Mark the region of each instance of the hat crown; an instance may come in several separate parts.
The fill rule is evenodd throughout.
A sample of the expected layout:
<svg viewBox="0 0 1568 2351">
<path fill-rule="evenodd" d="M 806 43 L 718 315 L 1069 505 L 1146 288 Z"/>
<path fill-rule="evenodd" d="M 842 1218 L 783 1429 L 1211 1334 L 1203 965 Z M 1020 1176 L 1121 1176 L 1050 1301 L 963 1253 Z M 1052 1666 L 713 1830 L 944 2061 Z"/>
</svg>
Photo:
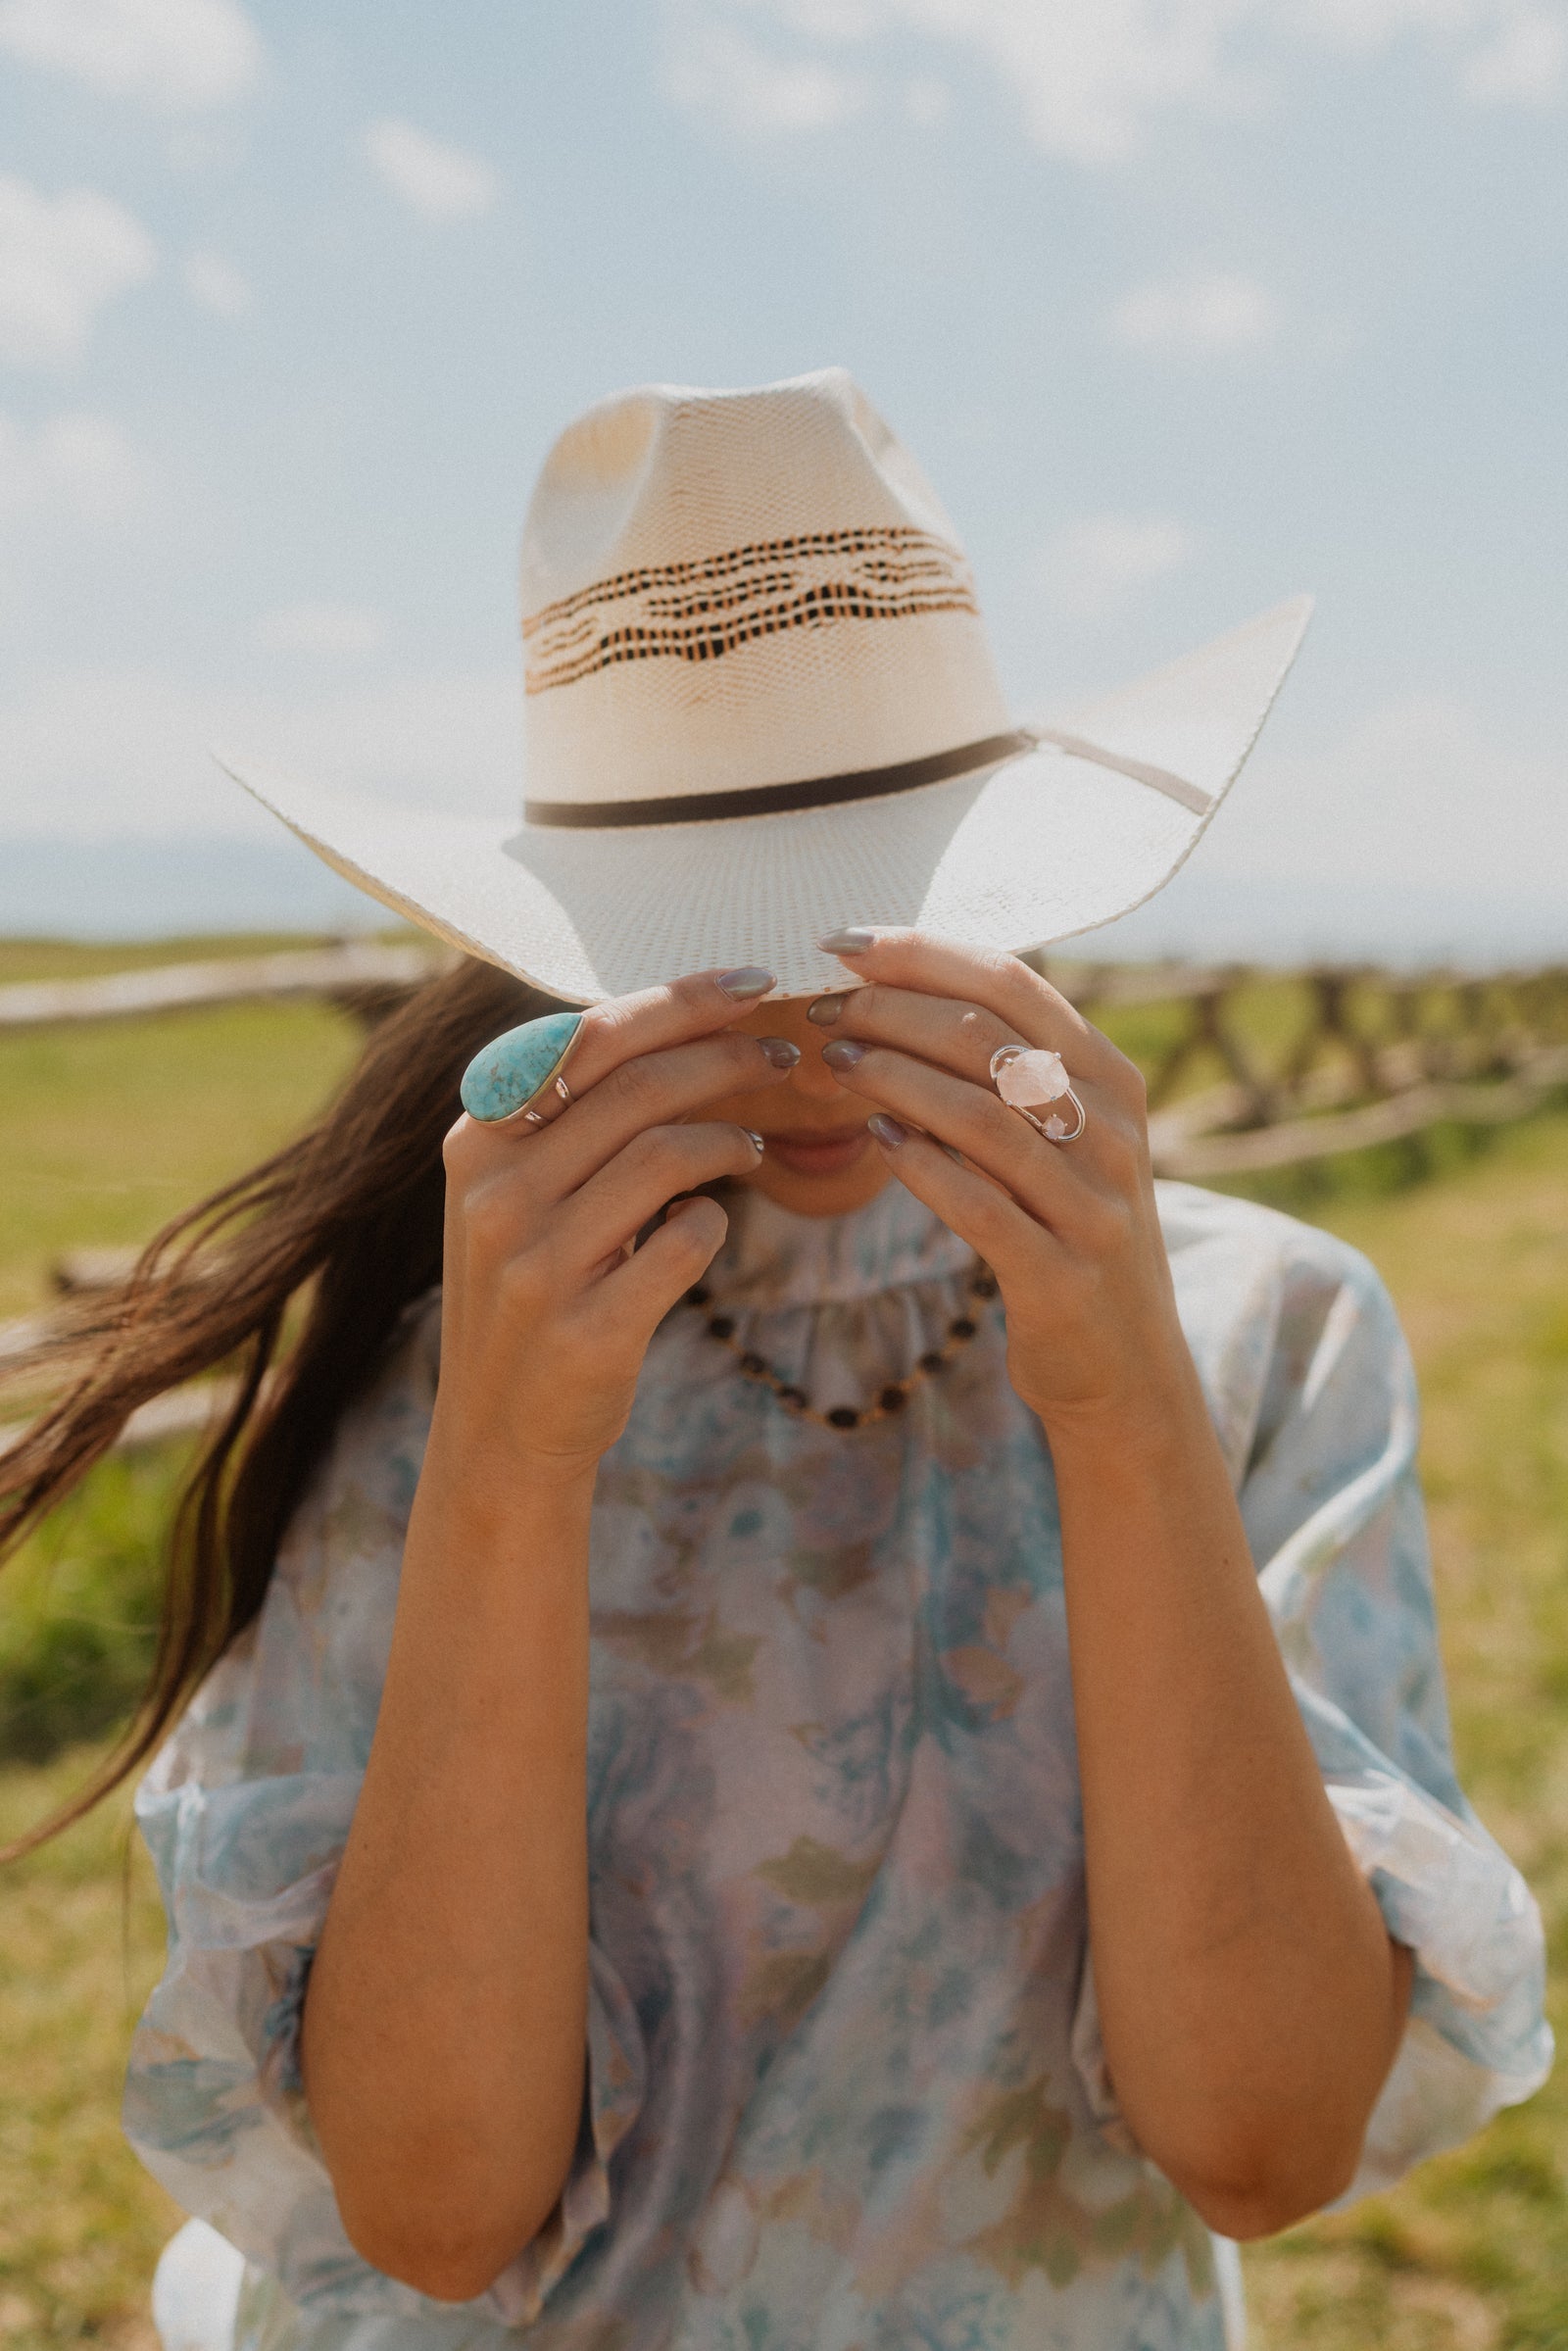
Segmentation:
<svg viewBox="0 0 1568 2351">
<path fill-rule="evenodd" d="M 529 801 L 599 803 L 768 787 L 924 758 L 996 733 L 1008 724 L 967 563 L 952 522 L 920 467 L 846 370 L 834 367 L 745 392 L 644 386 L 597 405 L 564 432 L 547 457 L 525 520 L 521 567 Z"/>
<path fill-rule="evenodd" d="M 639 387 L 598 403 L 561 434 L 547 456 L 529 505 L 522 537 L 521 599 L 524 623 L 552 603 L 618 572 L 667 563 L 678 545 L 688 559 L 769 539 L 818 531 L 831 522 L 915 527 L 958 544 L 955 526 L 921 468 L 846 368 L 830 367 L 760 388 L 729 391 L 657 385 Z"/>
</svg>

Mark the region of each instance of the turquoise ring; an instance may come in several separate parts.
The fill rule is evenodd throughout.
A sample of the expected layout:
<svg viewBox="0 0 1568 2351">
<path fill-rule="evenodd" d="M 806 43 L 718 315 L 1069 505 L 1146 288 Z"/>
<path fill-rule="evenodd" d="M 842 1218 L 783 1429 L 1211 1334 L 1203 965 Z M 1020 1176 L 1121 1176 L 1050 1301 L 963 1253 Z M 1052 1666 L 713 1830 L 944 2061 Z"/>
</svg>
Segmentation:
<svg viewBox="0 0 1568 2351">
<path fill-rule="evenodd" d="M 478 1123 L 494 1124 L 519 1117 L 536 1127 L 549 1123 L 539 1104 L 552 1098 L 565 1106 L 573 1100 L 562 1073 L 577 1042 L 583 1018 L 581 1011 L 564 1011 L 542 1016 L 502 1034 L 479 1051 L 466 1070 L 459 1090 L 464 1109 Z"/>
</svg>

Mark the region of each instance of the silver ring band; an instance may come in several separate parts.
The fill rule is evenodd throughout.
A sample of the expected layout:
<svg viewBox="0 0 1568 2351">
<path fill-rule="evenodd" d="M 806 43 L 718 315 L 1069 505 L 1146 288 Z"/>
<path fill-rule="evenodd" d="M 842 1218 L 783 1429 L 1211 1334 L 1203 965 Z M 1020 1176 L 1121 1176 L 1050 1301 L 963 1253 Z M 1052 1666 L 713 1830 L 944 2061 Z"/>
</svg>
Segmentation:
<svg viewBox="0 0 1568 2351">
<path fill-rule="evenodd" d="M 559 1097 L 564 1105 L 570 1106 L 573 1098 L 564 1077 L 557 1075 L 553 1082 L 553 1090 Z M 539 1110 L 530 1107 L 523 1110 L 522 1115 L 527 1122 L 537 1126 L 542 1126 L 552 1122 L 545 1118 Z"/>
</svg>

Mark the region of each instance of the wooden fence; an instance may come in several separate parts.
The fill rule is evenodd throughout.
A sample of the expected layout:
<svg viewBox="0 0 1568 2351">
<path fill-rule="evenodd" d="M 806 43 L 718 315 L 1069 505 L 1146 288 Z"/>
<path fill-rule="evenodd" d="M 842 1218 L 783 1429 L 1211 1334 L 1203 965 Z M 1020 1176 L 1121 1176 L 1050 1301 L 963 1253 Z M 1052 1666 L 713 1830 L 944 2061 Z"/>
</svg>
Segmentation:
<svg viewBox="0 0 1568 2351">
<path fill-rule="evenodd" d="M 1198 1180 L 1250 1176 L 1417 1136 L 1442 1124 L 1480 1126 L 1517 1120 L 1568 1087 L 1568 965 L 1482 975 L 1447 970 L 1397 974 L 1364 966 L 1321 965 L 1286 973 L 1246 967 L 1120 966 L 1039 959 L 1039 965 L 1090 1019 L 1110 1029 L 1142 1064 L 1149 1082 L 1151 1145 L 1156 1173 Z M 0 986 L 0 1035 L 260 1000 L 326 998 L 368 1022 L 381 1016 L 450 958 L 420 946 L 363 944 L 137 970 L 91 979 Z M 158 1399 L 135 1416 L 122 1443 L 144 1443 L 203 1425 L 221 1389 L 211 1384 Z M 61 1292 L 90 1288 L 124 1271 L 126 1252 L 81 1250 L 53 1270 Z M 39 1326 L 34 1320 L 0 1327 L 0 1359 L 23 1351 Z"/>
<path fill-rule="evenodd" d="M 1518 1120 L 1568 1084 L 1568 966 L 1483 975 L 1446 971 L 1396 974 L 1367 967 L 1321 965 L 1286 974 L 1240 968 L 1046 966 L 1088 1018 L 1112 1027 L 1131 1009 L 1164 1008 L 1163 1033 L 1131 1045 L 1149 1082 L 1151 1143 L 1156 1173 L 1192 1178 L 1244 1177 L 1412 1137 L 1441 1124 L 1487 1125 Z"/>
</svg>

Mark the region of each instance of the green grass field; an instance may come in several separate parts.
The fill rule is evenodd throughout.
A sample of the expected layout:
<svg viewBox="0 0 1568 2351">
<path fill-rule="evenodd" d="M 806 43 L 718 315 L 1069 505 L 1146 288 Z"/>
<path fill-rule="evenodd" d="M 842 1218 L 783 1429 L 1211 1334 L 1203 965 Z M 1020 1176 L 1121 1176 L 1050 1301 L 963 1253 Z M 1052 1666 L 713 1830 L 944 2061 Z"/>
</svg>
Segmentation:
<svg viewBox="0 0 1568 2351">
<path fill-rule="evenodd" d="M 1407 1155 L 1321 1170 L 1287 1187 L 1290 1202 L 1366 1249 L 1392 1283 L 1420 1361 L 1427 1411 L 1426 1467 L 1460 1760 L 1479 1810 L 1527 1871 L 1546 1910 L 1552 1942 L 1554 2023 L 1568 2030 L 1568 1113 L 1557 1112 L 1473 1148 L 1446 1138 L 1427 1182 L 1399 1190 Z M 121 1799 L 0 1881 L 0 2342 L 17 2351 L 88 2342 L 150 2351 L 146 2286 L 157 2250 L 179 2217 L 130 2158 L 118 2132 L 119 2081 L 130 2026 L 160 1966 L 162 1923 L 144 1856 L 126 1840 L 127 1803 Z M 140 1239 L 186 1199 L 269 1150 L 308 1114 L 353 1056 L 354 1026 L 326 1009 L 237 1007 L 0 1042 L 0 1317 L 43 1302 L 49 1258 L 72 1245 Z M 1427 2167 L 1396 2192 L 1249 2252 L 1255 2343 L 1278 2351 L 1564 2351 L 1568 2344 L 1568 2087 L 1554 2083 L 1469 2147 Z M 155 1536 L 179 1467 L 169 1452 L 109 1462 L 0 1582 L 0 1837 L 37 1816 L 83 1777 L 127 1701 L 150 1635 Z M 128 963 L 124 951 L 0 950 L 0 980 Z"/>
</svg>

